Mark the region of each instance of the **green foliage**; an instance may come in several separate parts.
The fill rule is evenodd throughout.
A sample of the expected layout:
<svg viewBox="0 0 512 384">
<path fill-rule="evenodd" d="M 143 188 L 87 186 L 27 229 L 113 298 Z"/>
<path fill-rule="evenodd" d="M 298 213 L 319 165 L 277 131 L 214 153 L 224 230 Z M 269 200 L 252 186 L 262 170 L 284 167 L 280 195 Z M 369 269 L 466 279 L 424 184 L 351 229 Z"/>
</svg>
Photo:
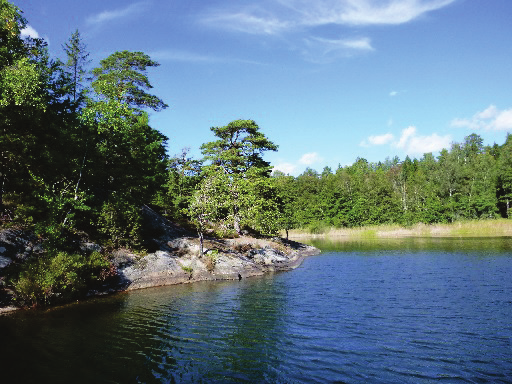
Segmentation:
<svg viewBox="0 0 512 384">
<path fill-rule="evenodd" d="M 147 67 L 158 67 L 158 63 L 150 59 L 150 57 L 142 52 L 137 52 L 123 51 L 114 53 L 105 59 L 100 61 L 100 67 L 93 69 L 93 75 L 96 77 L 92 84 L 93 89 L 99 97 L 110 101 L 114 100 L 133 110 L 140 110 L 140 108 L 150 108 L 156 111 L 167 108 L 166 104 L 156 96 L 148 94 L 146 91 L 152 88 L 146 74 Z"/>
<path fill-rule="evenodd" d="M 276 151 L 278 147 L 264 136 L 264 134 L 260 132 L 259 127 L 253 120 L 237 120 L 230 122 L 227 126 L 219 127 L 212 127 L 211 130 L 218 139 L 212 142 L 206 143 L 201 146 L 202 153 L 207 161 L 211 161 L 214 165 L 219 166 L 228 174 L 244 174 L 250 169 L 258 169 L 262 172 L 268 174 L 269 168 L 269 163 L 263 160 L 262 155 L 265 151 Z"/>
<path fill-rule="evenodd" d="M 265 234 L 276 234 L 279 228 L 278 196 L 273 180 L 269 178 L 270 168 L 269 163 L 263 160 L 262 155 L 267 150 L 277 151 L 277 146 L 270 141 L 260 132 L 257 124 L 251 120 L 236 120 L 223 127 L 215 127 L 211 128 L 218 140 L 203 144 L 201 148 L 205 158 L 210 164 L 205 169 L 205 181 L 200 185 L 199 192 L 194 198 L 202 203 L 191 203 L 193 217 L 198 224 L 196 208 L 202 206 L 208 221 L 221 221 L 229 228 L 233 228 L 239 235 L 243 227 L 247 227 L 257 232 Z M 219 186 L 215 192 L 207 192 L 206 188 L 211 188 L 215 185 Z M 201 233 L 203 227 L 201 223 L 198 227 Z"/>
<path fill-rule="evenodd" d="M 218 260 L 219 251 L 216 249 L 212 249 L 205 255 L 207 256 L 206 261 L 206 268 L 209 272 L 213 272 L 213 271 Z"/>
<path fill-rule="evenodd" d="M 142 224 L 141 212 L 139 207 L 122 200 L 114 200 L 105 202 L 99 214 L 97 224 L 96 224 L 98 231 L 102 234 L 106 244 L 114 247 L 127 246 L 140 246 L 141 242 L 140 236 Z"/>
<path fill-rule="evenodd" d="M 326 232 L 328 228 L 328 227 L 324 222 L 318 221 L 316 221 L 309 224 L 308 229 L 309 233 L 314 234 L 322 234 Z"/>
<path fill-rule="evenodd" d="M 397 158 L 380 163 L 371 163 L 359 157 L 353 165 L 338 168 L 335 173 L 326 168 L 321 174 L 309 168 L 301 175 L 295 178 L 278 174 L 275 178 L 283 206 L 281 210 L 281 221 L 283 228 L 310 228 L 316 233 L 320 222 L 327 226 L 354 227 L 383 224 L 397 224 L 408 226 L 418 223 L 445 223 L 459 220 L 493 218 L 497 217 L 498 211 L 505 217 L 512 204 L 512 195 L 509 181 L 512 167 L 510 136 L 504 146 L 484 147 L 482 139 L 477 135 L 473 134 L 468 136 L 462 144 L 454 143 L 450 149 L 443 150 L 437 159 L 431 154 L 425 154 L 420 160 L 407 158 L 402 162 Z"/>
<path fill-rule="evenodd" d="M 85 92 L 87 89 L 85 82 L 88 78 L 88 72 L 85 67 L 90 63 L 89 54 L 78 30 L 76 30 L 71 36 L 68 42 L 63 47 L 65 54 L 66 52 L 67 60 L 63 68 L 69 79 L 69 95 L 72 102 L 78 105 L 85 99 Z"/>
<path fill-rule="evenodd" d="M 18 303 L 26 305 L 47 305 L 59 301 L 68 300 L 84 294 L 91 285 L 100 280 L 101 273 L 110 267 L 109 262 L 97 251 L 88 256 L 59 252 L 55 254 L 51 253 L 44 256 L 30 260 L 22 265 L 21 269 L 16 276 L 11 278 L 11 284 L 13 285 Z"/>
<path fill-rule="evenodd" d="M 193 272 L 193 268 L 189 266 L 184 266 L 182 265 L 181 267 L 184 272 L 188 274 L 189 274 L 189 279 L 193 278 L 192 277 Z"/>
</svg>

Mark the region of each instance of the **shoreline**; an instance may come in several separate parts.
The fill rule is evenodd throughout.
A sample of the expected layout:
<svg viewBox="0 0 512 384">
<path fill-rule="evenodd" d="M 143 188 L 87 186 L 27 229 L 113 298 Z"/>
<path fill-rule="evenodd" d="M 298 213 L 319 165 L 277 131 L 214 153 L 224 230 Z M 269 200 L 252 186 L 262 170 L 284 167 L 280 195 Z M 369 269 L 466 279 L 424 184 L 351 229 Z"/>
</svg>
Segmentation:
<svg viewBox="0 0 512 384">
<path fill-rule="evenodd" d="M 197 257 L 199 245 L 196 238 L 189 237 L 176 239 L 178 247 L 171 247 L 174 252 L 159 250 L 141 257 L 126 250 L 120 250 L 113 254 L 113 262 L 118 269 L 118 282 L 106 285 L 102 289 L 90 291 L 85 298 L 95 297 L 141 289 L 206 281 L 238 280 L 256 276 L 261 276 L 268 273 L 292 270 L 300 266 L 306 257 L 320 254 L 320 250 L 312 246 L 292 241 L 286 242 L 282 240 L 278 242 L 268 240 L 246 237 L 234 239 L 208 240 L 209 248 L 203 258 Z M 21 309 L 31 309 L 9 305 L 0 308 L 0 315 L 9 314 Z M 214 260 L 213 270 L 210 260 Z M 180 256 L 180 251 L 186 253 Z M 215 254 L 215 259 L 210 255 Z"/>
</svg>

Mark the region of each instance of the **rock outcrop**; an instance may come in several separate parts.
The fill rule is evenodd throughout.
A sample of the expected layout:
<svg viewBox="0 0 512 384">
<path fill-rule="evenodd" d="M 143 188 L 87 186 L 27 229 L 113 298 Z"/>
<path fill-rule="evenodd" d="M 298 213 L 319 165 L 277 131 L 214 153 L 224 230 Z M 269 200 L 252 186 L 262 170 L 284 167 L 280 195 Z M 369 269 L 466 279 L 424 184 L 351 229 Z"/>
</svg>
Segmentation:
<svg viewBox="0 0 512 384">
<path fill-rule="evenodd" d="M 204 255 L 200 256 L 199 241 L 194 234 L 169 221 L 145 205 L 142 210 L 144 221 L 144 245 L 148 250 L 148 254 L 138 254 L 126 249 L 116 249 L 110 256 L 112 264 L 117 271 L 117 275 L 102 287 L 89 293 L 95 295 L 121 291 L 207 280 L 236 280 L 272 272 L 293 269 L 300 265 L 304 257 L 320 253 L 316 248 L 292 241 L 285 241 L 279 238 L 256 238 L 247 236 L 231 239 L 204 238 Z M 8 266 L 14 262 L 21 262 L 34 254 L 43 252 L 41 245 L 32 233 L 19 230 L 0 230 L 0 313 L 14 308 L 9 306 L 10 295 L 4 286 L 4 272 Z M 101 247 L 93 243 L 83 242 L 79 245 L 82 252 L 100 251 Z"/>
</svg>

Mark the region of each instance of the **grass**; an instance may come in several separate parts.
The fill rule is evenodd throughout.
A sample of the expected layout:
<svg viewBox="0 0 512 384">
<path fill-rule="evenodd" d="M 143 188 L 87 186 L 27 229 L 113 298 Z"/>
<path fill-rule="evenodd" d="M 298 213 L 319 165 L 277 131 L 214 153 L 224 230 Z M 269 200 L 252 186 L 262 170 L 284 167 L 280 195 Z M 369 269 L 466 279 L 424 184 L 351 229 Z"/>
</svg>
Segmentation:
<svg viewBox="0 0 512 384">
<path fill-rule="evenodd" d="M 431 224 L 431 225 L 420 223 L 410 227 L 404 227 L 397 225 L 383 225 L 352 228 L 328 228 L 322 233 L 316 233 L 312 234 L 308 229 L 289 230 L 289 238 L 341 237 L 349 239 L 365 239 L 388 238 L 417 237 L 491 237 L 512 236 L 512 220 L 508 219 L 498 219 L 490 220 L 475 220 L 461 221 L 449 224 Z"/>
</svg>

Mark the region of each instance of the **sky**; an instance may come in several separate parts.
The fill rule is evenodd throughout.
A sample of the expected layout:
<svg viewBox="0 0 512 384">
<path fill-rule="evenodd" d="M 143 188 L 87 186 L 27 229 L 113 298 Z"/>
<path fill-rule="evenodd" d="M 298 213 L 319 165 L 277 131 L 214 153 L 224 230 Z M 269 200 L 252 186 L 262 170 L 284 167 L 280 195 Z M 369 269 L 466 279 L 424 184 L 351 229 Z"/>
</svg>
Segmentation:
<svg viewBox="0 0 512 384">
<path fill-rule="evenodd" d="M 133 0 L 13 0 L 29 23 L 23 34 L 44 38 L 48 43 L 51 56 L 63 58 L 62 46 L 78 28 L 91 55 L 90 69 L 116 50 L 142 51 L 161 64 L 147 73 L 154 88 L 150 91 L 164 100 L 170 107 L 162 112 L 151 113 L 150 124 L 169 138 L 168 151 L 171 156 L 188 147 L 193 158 L 201 158 L 200 145 L 215 139 L 209 127 L 223 126 L 236 119 L 253 119 L 265 135 L 279 147 L 278 152 L 267 152 L 264 157 L 278 170 L 297 176 L 308 167 L 320 171 L 327 165 L 334 171 L 340 166 L 351 165 L 359 157 L 375 163 L 397 156 L 402 160 L 407 156 L 420 159 L 427 152 L 437 153 L 473 133 L 480 134 L 486 145 L 503 144 L 507 134 L 512 130 L 512 0 Z"/>
</svg>

